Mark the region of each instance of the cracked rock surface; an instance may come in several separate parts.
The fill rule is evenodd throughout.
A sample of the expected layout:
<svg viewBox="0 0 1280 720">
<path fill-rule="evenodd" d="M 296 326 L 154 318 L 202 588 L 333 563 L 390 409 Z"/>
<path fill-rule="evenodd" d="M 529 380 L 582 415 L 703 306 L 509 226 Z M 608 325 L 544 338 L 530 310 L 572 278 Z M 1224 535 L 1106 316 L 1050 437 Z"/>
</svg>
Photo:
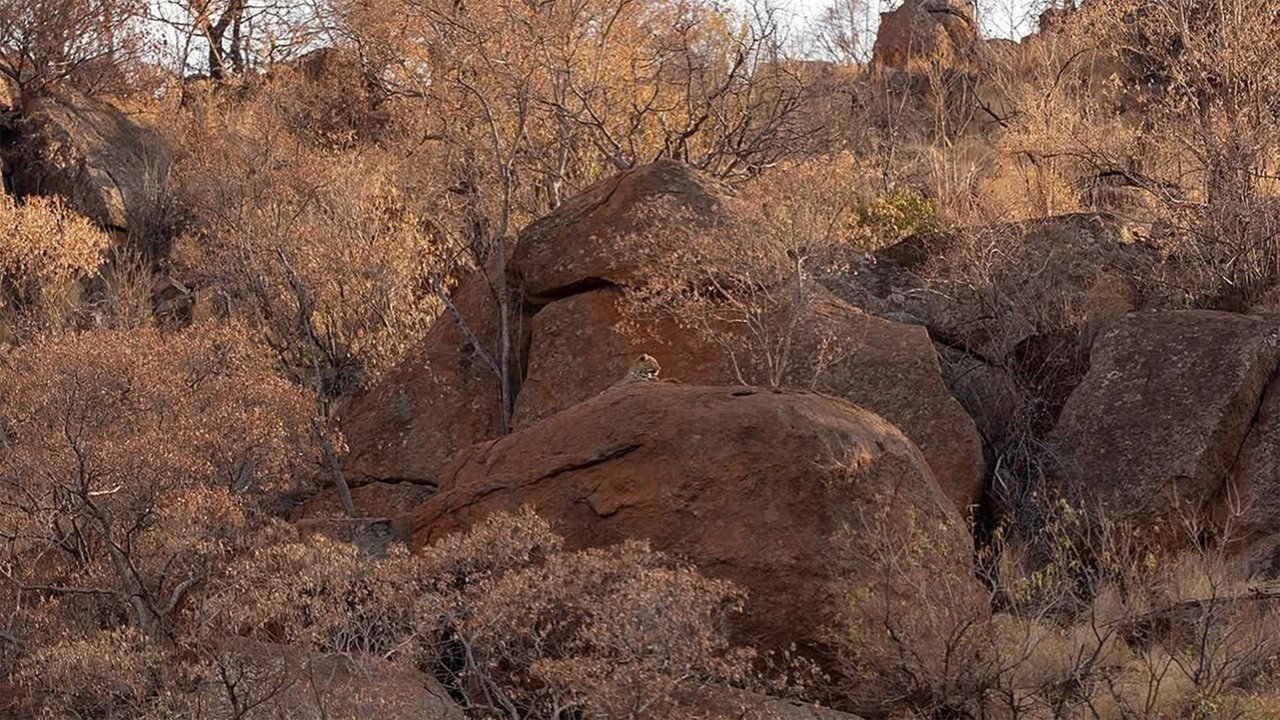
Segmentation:
<svg viewBox="0 0 1280 720">
<path fill-rule="evenodd" d="M 627 539 L 647 540 L 656 549 L 688 560 L 708 575 L 733 581 L 750 593 L 735 633 L 767 648 L 821 648 L 824 629 L 848 603 L 834 588 L 835 581 L 872 575 L 873 560 L 854 539 L 882 538 L 906 546 L 913 521 L 942 529 L 924 572 L 931 577 L 972 578 L 968 526 L 936 481 L 921 451 L 897 429 L 880 417 L 841 400 L 817 393 L 644 382 L 588 400 L 503 438 L 463 450 L 442 474 L 440 492 L 415 510 L 413 542 L 418 547 L 474 525 L 488 515 L 529 507 L 548 520 L 570 548 L 602 547 Z M 932 583 L 928 578 L 903 576 L 901 593 L 911 594 L 910 582 Z"/>
</svg>

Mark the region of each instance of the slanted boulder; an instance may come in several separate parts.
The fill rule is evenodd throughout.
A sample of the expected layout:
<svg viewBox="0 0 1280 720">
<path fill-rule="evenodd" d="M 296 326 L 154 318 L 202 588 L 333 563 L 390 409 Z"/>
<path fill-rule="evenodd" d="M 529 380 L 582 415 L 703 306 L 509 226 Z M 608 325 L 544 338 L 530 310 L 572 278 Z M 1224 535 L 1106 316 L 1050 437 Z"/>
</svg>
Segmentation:
<svg viewBox="0 0 1280 720">
<path fill-rule="evenodd" d="M 105 229 L 122 233 L 142 228 L 155 209 L 168 178 L 171 152 L 159 133 L 106 102 L 66 89 L 27 99 L 14 123 L 15 138 L 6 152 L 6 170 L 13 190 L 18 194 L 59 195 L 70 206 Z"/>
<path fill-rule="evenodd" d="M 679 161 L 663 160 L 629 170 L 595 183 L 525 229 L 520 234 L 510 267 L 511 284 L 530 302 L 541 303 L 603 285 L 637 286 L 656 273 L 664 272 L 664 264 L 682 250 L 681 244 L 699 236 L 695 233 L 662 233 L 663 223 L 679 222 L 684 229 L 713 226 L 729 218 L 730 191 L 715 180 Z"/>
<path fill-rule="evenodd" d="M 1276 397 L 1266 398 L 1280 362 L 1280 323 L 1269 319 L 1209 311 L 1135 313 L 1118 322 L 1094 346 L 1089 373 L 1067 402 L 1050 437 L 1053 486 L 1097 521 L 1117 521 L 1145 529 L 1145 538 L 1175 544 L 1188 542 L 1185 522 L 1205 522 L 1222 516 L 1234 502 L 1246 502 L 1272 487 L 1274 461 L 1264 458 L 1267 453 L 1275 454 L 1277 434 L 1270 425 Z M 1241 473 L 1235 491 L 1227 494 L 1228 479 Z M 1268 421 L 1258 428 L 1258 417 L 1266 409 Z M 1263 497 L 1267 507 L 1275 500 Z"/>
<path fill-rule="evenodd" d="M 709 576 L 731 580 L 749 592 L 744 613 L 732 629 L 737 639 L 770 651 L 795 646 L 820 659 L 835 641 L 833 627 L 846 638 L 852 632 L 870 649 L 887 640 L 881 613 L 940 603 L 970 613 L 983 613 L 971 566 L 972 542 L 963 519 L 936 481 L 921 451 L 889 422 L 855 405 L 816 393 L 747 388 L 692 386 L 659 382 L 635 384 L 600 395 L 496 441 L 482 443 L 460 452 L 441 477 L 441 492 L 416 509 L 413 544 L 422 546 L 472 526 L 493 513 L 528 507 L 548 519 L 570 549 L 607 546 L 628 539 L 647 539 L 655 549 L 688 559 Z M 882 549 L 927 548 L 887 571 Z M 921 651 L 941 640 L 922 624 L 910 630 Z"/>
</svg>

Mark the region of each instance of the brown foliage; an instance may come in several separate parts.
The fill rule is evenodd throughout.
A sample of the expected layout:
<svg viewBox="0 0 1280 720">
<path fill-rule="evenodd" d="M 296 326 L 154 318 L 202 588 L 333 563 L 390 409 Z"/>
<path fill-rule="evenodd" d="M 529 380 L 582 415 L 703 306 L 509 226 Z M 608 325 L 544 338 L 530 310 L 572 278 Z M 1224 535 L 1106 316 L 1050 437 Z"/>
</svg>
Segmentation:
<svg viewBox="0 0 1280 720">
<path fill-rule="evenodd" d="M 97 271 L 110 239 L 88 220 L 69 209 L 60 200 L 32 197 L 21 203 L 6 195 L 0 200 L 0 268 L 0 283 L 4 284 L 0 298 L 0 323 L 13 335 L 57 329 L 73 311 L 78 288 L 77 282 Z"/>
<path fill-rule="evenodd" d="M 145 37 L 140 23 L 147 7 L 136 0 L 5 0 L 0 6 L 0 72 L 24 95 L 41 91 L 58 82 L 65 82 L 89 91 L 119 88 L 127 66 L 137 58 Z"/>
<path fill-rule="evenodd" d="M 413 557 L 397 546 L 383 559 L 364 558 L 355 548 L 318 537 L 298 538 L 284 526 L 271 528 L 256 539 L 257 549 L 227 569 L 224 583 L 207 606 L 217 627 L 250 638 L 298 644 L 318 652 L 366 653 L 432 669 L 464 707 L 475 714 L 498 713 L 512 717 L 555 717 L 571 711 L 602 718 L 678 717 L 679 699 L 712 680 L 744 680 L 746 657 L 728 646 L 722 620 L 736 608 L 741 596 L 725 583 L 709 580 L 636 542 L 604 550 L 565 552 L 546 522 L 527 512 L 495 516 L 463 535 L 451 537 Z"/>
<path fill-rule="evenodd" d="M 326 395 L 339 395 L 357 388 L 369 374 L 389 368 L 432 318 L 436 305 L 426 290 L 425 275 L 439 265 L 439 251 L 422 212 L 431 208 L 433 176 L 422 176 L 406 188 L 396 173 L 407 169 L 395 155 L 369 148 L 337 149 L 310 146 L 287 129 L 288 116 L 265 100 L 231 108 L 211 99 L 202 112 L 211 115 L 211 127 L 195 119 L 176 130 L 189 151 L 176 169 L 182 194 L 202 221 L 175 246 L 172 260 L 201 290 L 229 298 L 299 379 L 320 385 Z"/>
<path fill-rule="evenodd" d="M 165 636 L 185 613 L 187 594 L 209 576 L 235 548 L 264 491 L 288 487 L 311 458 L 308 406 L 298 391 L 273 376 L 269 364 L 242 340 L 234 326 L 163 338 L 150 331 L 84 333 L 36 343 L 11 353 L 0 372 L 3 399 L 4 445 L 0 460 L 0 533 L 6 541 L 2 580 L 21 616 L 28 613 L 33 647 L 52 647 L 92 628 L 132 627 L 153 642 Z"/>
</svg>

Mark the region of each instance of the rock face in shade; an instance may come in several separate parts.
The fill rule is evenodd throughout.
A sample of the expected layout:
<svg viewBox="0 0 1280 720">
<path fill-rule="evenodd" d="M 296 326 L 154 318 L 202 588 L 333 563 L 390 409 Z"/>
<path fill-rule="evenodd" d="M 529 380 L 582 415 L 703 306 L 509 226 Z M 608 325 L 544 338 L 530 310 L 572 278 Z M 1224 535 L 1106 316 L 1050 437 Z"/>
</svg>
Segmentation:
<svg viewBox="0 0 1280 720">
<path fill-rule="evenodd" d="M 733 581 L 749 592 L 745 613 L 734 629 L 738 639 L 776 650 L 795 644 L 821 654 L 831 622 L 844 621 L 878 636 L 875 613 L 859 614 L 843 583 L 874 577 L 875 558 L 860 543 L 876 541 L 911 543 L 910 527 L 929 527 L 936 552 L 928 553 L 923 566 L 890 580 L 882 595 L 907 602 L 945 576 L 972 590 L 946 600 L 979 606 L 970 563 L 972 545 L 964 519 L 937 483 L 921 451 L 891 424 L 864 409 L 832 397 L 813 393 L 747 388 L 688 386 L 656 381 L 609 391 L 496 441 L 478 444 L 460 453 L 442 475 L 441 492 L 420 506 L 414 515 L 414 545 L 421 546 L 474 525 L 488 515 L 527 506 L 549 520 L 570 548 L 607 546 L 626 539 L 647 539 L 656 549 L 688 559 L 708 575 Z"/>
<path fill-rule="evenodd" d="M 1186 541 L 1183 519 L 1224 519 L 1232 504 L 1274 501 L 1261 497 L 1263 489 L 1280 488 L 1272 459 L 1280 433 L 1274 428 L 1277 397 L 1267 388 L 1273 384 L 1280 357 L 1280 324 L 1272 320 L 1207 310 L 1132 314 L 1119 322 L 1095 344 L 1088 374 L 1069 399 L 1051 436 L 1055 487 L 1095 517 L 1132 523 L 1152 529 L 1152 536 L 1175 542 Z M 1279 518 L 1272 514 L 1269 522 L 1274 529 Z"/>
<path fill-rule="evenodd" d="M 73 208 L 107 230 L 127 232 L 149 213 L 168 179 L 171 152 L 158 132 L 131 118 L 112 105 L 67 89 L 28 99 L 15 125 L 18 137 L 6 160 L 14 190 L 19 194 L 59 195 Z"/>
<path fill-rule="evenodd" d="M 377 481 L 435 484 L 439 470 L 459 449 L 501 433 L 500 394 L 498 378 L 478 356 L 451 314 L 445 313 L 437 320 L 425 336 L 398 367 L 362 395 L 355 397 L 344 411 L 342 427 L 350 449 L 343 465 L 353 485 Z M 491 272 L 475 273 L 462 284 L 452 299 L 472 331 L 490 348 L 497 347 L 499 326 Z"/>
</svg>

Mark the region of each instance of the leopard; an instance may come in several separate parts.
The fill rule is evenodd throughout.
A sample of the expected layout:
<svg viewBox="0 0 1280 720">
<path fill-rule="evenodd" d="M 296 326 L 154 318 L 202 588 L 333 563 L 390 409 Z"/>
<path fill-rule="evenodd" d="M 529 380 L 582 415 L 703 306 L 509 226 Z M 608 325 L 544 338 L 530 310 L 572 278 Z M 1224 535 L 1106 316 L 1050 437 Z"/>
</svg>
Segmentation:
<svg viewBox="0 0 1280 720">
<path fill-rule="evenodd" d="M 605 392 L 608 392 L 641 382 L 658 382 L 661 368 L 657 360 L 652 356 L 646 353 L 640 355 L 631 366 L 625 376 L 608 388 Z"/>
</svg>

